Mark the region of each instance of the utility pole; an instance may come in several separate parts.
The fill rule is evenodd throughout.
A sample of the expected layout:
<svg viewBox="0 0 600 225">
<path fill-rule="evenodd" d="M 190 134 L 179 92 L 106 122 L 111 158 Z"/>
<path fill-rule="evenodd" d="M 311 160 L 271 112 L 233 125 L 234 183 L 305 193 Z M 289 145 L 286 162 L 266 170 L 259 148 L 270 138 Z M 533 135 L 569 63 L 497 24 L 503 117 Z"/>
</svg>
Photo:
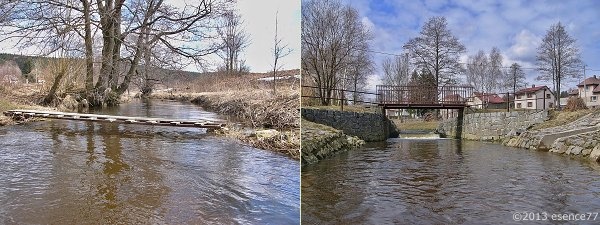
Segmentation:
<svg viewBox="0 0 600 225">
<path fill-rule="evenodd" d="M 586 68 L 585 70 L 586 65 L 584 63 L 583 68 L 584 81 L 583 79 L 584 86 L 584 90 L 583 88 L 584 94 L 584 100 L 585 98 L 584 102 L 587 107 L 587 101 L 588 101 L 587 97 L 587 93 L 586 78 Z"/>
</svg>

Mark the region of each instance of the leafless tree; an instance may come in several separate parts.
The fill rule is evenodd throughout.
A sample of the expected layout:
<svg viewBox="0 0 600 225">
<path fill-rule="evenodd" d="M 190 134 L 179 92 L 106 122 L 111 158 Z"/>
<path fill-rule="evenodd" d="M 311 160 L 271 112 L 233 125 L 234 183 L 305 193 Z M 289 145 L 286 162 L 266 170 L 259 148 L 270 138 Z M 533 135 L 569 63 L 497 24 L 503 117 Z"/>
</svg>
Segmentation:
<svg viewBox="0 0 600 225">
<path fill-rule="evenodd" d="M 272 80 L 273 88 L 273 95 L 275 95 L 276 91 L 276 78 L 277 71 L 281 69 L 282 66 L 279 62 L 280 59 L 290 54 L 292 50 L 292 49 L 289 48 L 287 44 L 282 44 L 282 39 L 278 37 L 278 12 L 276 13 L 275 22 L 275 26 L 274 45 L 272 49 L 273 59 L 273 65 L 272 63 L 273 69 L 272 71 L 273 75 L 273 82 Z"/>
<path fill-rule="evenodd" d="M 467 79 L 467 83 L 474 87 L 478 92 L 484 92 L 484 84 L 489 81 L 487 75 L 489 64 L 489 60 L 487 56 L 483 50 L 479 50 L 475 55 L 469 56 L 466 67 L 467 67 L 466 73 Z"/>
<path fill-rule="evenodd" d="M 410 67 L 409 56 L 407 52 L 406 54 L 392 58 L 387 58 L 383 61 L 382 66 L 386 83 L 392 85 L 400 86 L 401 85 L 405 85 L 409 82 L 411 68 Z"/>
<path fill-rule="evenodd" d="M 502 64 L 502 56 L 497 47 L 493 47 L 488 56 L 483 50 L 478 51 L 474 56 L 469 56 L 467 64 L 466 77 L 467 75 L 467 82 L 478 91 L 484 93 L 492 93 L 497 92 L 503 79 Z"/>
<path fill-rule="evenodd" d="M 355 59 L 353 64 L 349 65 L 344 71 L 345 75 L 344 76 L 345 80 L 342 82 L 346 84 L 343 89 L 353 90 L 352 95 L 353 104 L 358 104 L 357 101 L 362 100 L 363 95 L 357 92 L 365 91 L 365 87 L 367 84 L 368 76 L 374 71 L 373 65 L 373 61 L 369 55 L 364 55 L 360 52 L 355 52 L 359 55 L 354 55 Z"/>
<path fill-rule="evenodd" d="M 216 42 L 215 28 L 219 26 L 215 22 L 231 5 L 232 0 L 202 0 L 179 8 L 159 0 L 134 0 L 130 1 L 120 0 L 25 0 L 18 1 L 16 6 L 12 8 L 12 21 L 4 26 L 0 36 L 17 40 L 17 45 L 21 47 L 38 47 L 41 55 L 61 50 L 83 53 L 86 59 L 86 94 L 92 104 L 96 106 L 104 104 L 117 104 L 116 98 L 126 91 L 144 57 L 144 53 L 155 48 L 164 48 L 180 56 L 182 60 L 174 61 L 179 62 L 190 60 L 202 66 L 204 62 L 202 57 L 213 53 L 218 49 Z M 93 60 L 96 53 L 93 48 L 97 29 L 99 32 L 101 50 L 100 54 L 101 66 L 97 82 L 93 86 Z M 67 45 L 62 45 L 62 40 L 71 36 L 80 38 Z M 186 43 L 199 42 L 204 44 L 191 47 Z"/>
<path fill-rule="evenodd" d="M 487 92 L 491 92 L 490 93 L 498 91 L 502 80 L 503 75 L 502 68 L 503 58 L 498 48 L 497 47 L 493 47 L 490 52 L 489 55 L 489 61 L 490 63 L 488 72 L 490 77 L 490 81 L 486 88 L 487 88 Z"/>
<path fill-rule="evenodd" d="M 317 93 L 323 105 L 330 105 L 332 95 L 334 94 L 333 89 L 340 86 L 339 82 L 341 79 L 340 73 L 350 65 L 356 62 L 358 56 L 362 55 L 367 57 L 369 48 L 369 41 L 373 38 L 368 29 L 362 24 L 360 17 L 356 9 L 346 5 L 342 5 L 339 0 L 311 0 L 302 3 L 302 32 L 301 36 L 302 46 L 302 68 L 318 88 Z"/>
<path fill-rule="evenodd" d="M 552 81 L 554 89 L 553 89 L 555 96 L 559 96 L 561 89 L 561 82 L 566 80 L 569 78 L 575 78 L 579 77 L 580 67 L 582 63 L 578 47 L 576 45 L 576 40 L 569 35 L 562 24 L 559 22 L 550 27 L 537 50 L 537 65 L 541 75 L 536 78 L 539 80 L 548 81 Z M 554 100 L 558 101 L 559 97 Z M 555 105 L 559 106 L 556 101 Z"/>
<path fill-rule="evenodd" d="M 247 33 L 245 31 L 242 26 L 243 22 L 240 15 L 233 11 L 227 11 L 222 17 L 220 24 L 217 30 L 222 43 L 222 45 L 217 54 L 223 59 L 224 63 L 223 69 L 228 75 L 239 74 L 248 70 L 247 66 L 244 65 L 244 60 L 240 59 L 240 54 L 248 45 L 250 40 Z"/>
<path fill-rule="evenodd" d="M 525 74 L 521 67 L 521 65 L 517 63 L 513 63 L 507 71 L 506 70 L 504 82 L 505 86 L 506 89 L 512 91 L 512 93 L 515 93 L 518 88 L 522 88 L 527 86 L 527 84 L 525 81 Z"/>
<path fill-rule="evenodd" d="M 409 50 L 414 61 L 418 67 L 426 68 L 434 76 L 436 85 L 441 85 L 452 82 L 454 76 L 462 71 L 462 67 L 459 61 L 460 55 L 465 52 L 465 48 L 447 27 L 447 22 L 445 17 L 431 17 L 424 25 L 419 36 L 411 39 L 404 45 L 404 49 Z"/>
</svg>

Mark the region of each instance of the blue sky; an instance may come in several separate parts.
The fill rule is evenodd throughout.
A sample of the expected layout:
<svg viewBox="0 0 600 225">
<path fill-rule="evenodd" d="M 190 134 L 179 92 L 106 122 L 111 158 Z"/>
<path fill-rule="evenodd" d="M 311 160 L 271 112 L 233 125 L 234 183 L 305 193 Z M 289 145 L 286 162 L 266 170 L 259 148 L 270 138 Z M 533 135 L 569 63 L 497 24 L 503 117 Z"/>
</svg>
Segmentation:
<svg viewBox="0 0 600 225">
<path fill-rule="evenodd" d="M 535 68 L 536 50 L 549 27 L 559 21 L 566 27 L 568 33 L 577 40 L 583 62 L 588 66 L 587 76 L 600 75 L 600 1 L 592 0 L 564 1 L 517 0 L 481 1 L 459 0 L 382 0 L 378 1 L 360 0 L 342 0 L 346 4 L 351 5 L 358 10 L 362 18 L 362 22 L 368 26 L 374 34 L 375 38 L 372 43 L 372 50 L 398 54 L 404 51 L 402 47 L 409 39 L 417 36 L 426 20 L 433 16 L 445 16 L 451 31 L 465 46 L 467 51 L 462 58 L 465 62 L 468 55 L 472 55 L 481 50 L 488 52 L 495 46 L 501 50 L 504 60 L 504 65 L 508 66 L 514 62 L 521 64 L 525 69 L 528 83 L 539 85 L 552 85 L 535 79 L 539 72 L 529 68 Z M 381 63 L 384 58 L 389 56 L 374 54 L 377 70 L 370 81 L 370 85 L 378 84 L 381 73 Z M 577 80 L 568 82 L 567 87 L 575 85 Z"/>
</svg>

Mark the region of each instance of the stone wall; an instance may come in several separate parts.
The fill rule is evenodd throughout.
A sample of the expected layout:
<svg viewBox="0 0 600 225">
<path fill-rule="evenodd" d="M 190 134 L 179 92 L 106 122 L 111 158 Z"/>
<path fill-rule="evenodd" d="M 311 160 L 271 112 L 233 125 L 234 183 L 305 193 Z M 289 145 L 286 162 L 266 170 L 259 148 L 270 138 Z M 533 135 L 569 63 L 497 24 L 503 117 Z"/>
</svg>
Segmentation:
<svg viewBox="0 0 600 225">
<path fill-rule="evenodd" d="M 543 148 L 540 150 L 548 150 L 557 138 L 575 135 L 593 130 L 596 125 L 600 126 L 600 113 L 591 113 L 565 125 L 564 125 L 537 130 L 529 130 L 517 136 L 510 136 L 504 140 L 503 144 L 510 147 L 515 147 L 531 149 L 537 149 L 541 147 Z M 541 143 L 546 139 L 545 143 Z"/>
<path fill-rule="evenodd" d="M 462 130 L 462 139 L 492 141 L 504 139 L 507 136 L 515 136 L 523 132 L 532 125 L 545 121 L 548 117 L 548 112 L 546 111 L 533 112 L 521 111 L 515 111 L 511 112 L 476 113 L 464 115 Z M 438 131 L 441 135 L 454 138 L 457 137 L 456 131 L 457 123 L 456 117 L 439 122 Z"/>
<path fill-rule="evenodd" d="M 365 141 L 383 141 L 390 137 L 398 137 L 398 131 L 394 123 L 381 114 L 373 113 L 364 113 L 344 111 L 328 110 L 318 109 L 302 108 L 301 111 L 302 117 L 307 120 L 313 122 L 326 125 L 343 131 L 347 135 L 355 136 Z"/>
<path fill-rule="evenodd" d="M 586 158 L 589 158 L 594 161 L 599 161 L 600 157 L 600 131 L 594 131 L 590 132 L 559 138 L 554 142 L 549 152 L 553 152 L 561 154 L 579 156 Z"/>
</svg>

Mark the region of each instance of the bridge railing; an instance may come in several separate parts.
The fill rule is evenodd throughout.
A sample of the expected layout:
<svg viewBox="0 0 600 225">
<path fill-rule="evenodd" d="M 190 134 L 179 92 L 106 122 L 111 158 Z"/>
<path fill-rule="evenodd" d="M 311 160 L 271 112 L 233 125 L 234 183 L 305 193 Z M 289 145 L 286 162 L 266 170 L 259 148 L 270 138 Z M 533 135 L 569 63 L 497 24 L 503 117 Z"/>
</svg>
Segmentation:
<svg viewBox="0 0 600 225">
<path fill-rule="evenodd" d="M 438 86 L 408 85 L 404 86 L 382 85 L 376 85 L 377 101 L 379 104 L 390 105 L 406 105 L 411 104 L 428 105 L 451 104 L 457 104 L 455 105 L 465 104 L 469 100 L 464 96 L 471 96 L 473 92 L 473 87 L 469 86 Z"/>
</svg>

